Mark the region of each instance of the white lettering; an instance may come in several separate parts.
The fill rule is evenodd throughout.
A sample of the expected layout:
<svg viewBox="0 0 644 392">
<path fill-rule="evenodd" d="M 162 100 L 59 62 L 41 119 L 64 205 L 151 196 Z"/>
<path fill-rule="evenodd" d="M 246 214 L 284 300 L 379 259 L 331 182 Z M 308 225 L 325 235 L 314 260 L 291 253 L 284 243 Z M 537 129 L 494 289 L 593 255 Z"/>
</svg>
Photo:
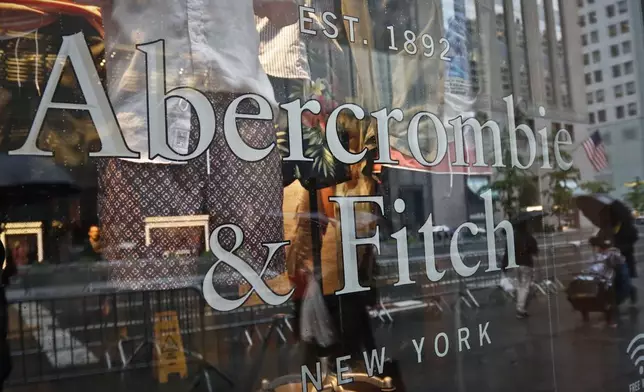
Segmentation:
<svg viewBox="0 0 644 392">
<path fill-rule="evenodd" d="M 132 151 L 127 147 L 115 115 L 108 98 L 101 86 L 101 82 L 82 32 L 64 37 L 33 122 L 26 140 L 23 146 L 16 150 L 10 151 L 9 155 L 53 156 L 53 153 L 42 150 L 37 146 L 37 141 L 48 110 L 53 109 L 82 110 L 88 111 L 95 126 L 101 143 L 101 149 L 97 152 L 89 152 L 91 157 L 139 158 L 139 154 Z M 86 104 L 59 103 L 53 102 L 54 94 L 68 58 L 73 68 L 80 88 L 85 100 Z"/>
<path fill-rule="evenodd" d="M 301 367 L 301 376 L 302 392 L 308 392 L 307 385 L 309 379 L 318 391 L 322 390 L 322 380 L 321 363 L 317 361 L 316 366 L 316 373 L 315 378 L 312 374 L 307 366 L 305 365 Z"/>
<path fill-rule="evenodd" d="M 336 362 L 337 376 L 338 384 L 341 385 L 347 384 L 353 382 L 353 378 L 343 378 L 343 374 L 351 369 L 347 366 L 343 366 L 342 363 L 344 361 L 350 360 L 352 356 L 348 355 L 348 356 L 344 356 L 336 358 Z"/>
<path fill-rule="evenodd" d="M 462 344 L 464 343 L 468 350 L 471 348 L 469 343 L 468 341 L 470 333 L 469 329 L 465 327 L 458 329 L 459 352 L 463 351 Z"/>
<path fill-rule="evenodd" d="M 311 24 L 314 20 L 308 15 L 315 12 L 314 8 L 312 8 L 300 5 L 299 8 L 299 25 L 300 33 L 310 35 L 316 35 L 316 31 L 311 29 L 306 28 L 306 24 Z"/>
<path fill-rule="evenodd" d="M 332 39 L 336 39 L 339 35 L 339 31 L 335 23 L 337 19 L 336 15 L 331 12 L 327 11 L 323 13 L 322 18 L 325 25 L 333 31 L 332 33 L 328 33 L 326 27 L 324 30 L 324 34 L 327 38 Z"/>
<path fill-rule="evenodd" d="M 377 366 L 378 374 L 382 374 L 384 372 L 385 356 L 385 347 L 381 347 L 380 357 L 376 349 L 373 349 L 370 357 L 366 351 L 363 352 L 363 355 L 368 376 L 373 378 L 375 369 Z"/>
<path fill-rule="evenodd" d="M 381 196 L 357 196 L 355 197 L 330 197 L 329 201 L 338 203 L 340 210 L 340 217 L 343 267 L 344 277 L 344 286 L 342 290 L 336 291 L 335 295 L 340 295 L 363 291 L 369 291 L 370 288 L 361 286 L 359 281 L 358 274 L 357 246 L 364 245 L 370 245 L 375 246 L 379 254 L 380 251 L 379 227 L 377 226 L 373 237 L 357 238 L 355 218 L 355 204 L 360 202 L 373 203 L 378 204 L 381 214 L 384 208 L 384 198 Z"/>
<path fill-rule="evenodd" d="M 397 164 L 400 162 L 392 160 L 390 153 L 390 149 L 388 129 L 389 120 L 393 119 L 399 122 L 403 121 L 403 112 L 399 109 L 393 109 L 389 114 L 386 108 L 382 109 L 382 110 L 371 113 L 371 116 L 377 119 L 377 141 L 379 154 L 379 158 L 374 162 L 381 164 Z"/>
<path fill-rule="evenodd" d="M 408 126 L 408 141 L 412 155 L 421 165 L 430 167 L 439 164 L 443 159 L 447 151 L 448 145 L 446 131 L 441 121 L 434 114 L 426 112 L 420 112 L 413 117 Z M 433 122 L 437 139 L 437 154 L 433 162 L 426 161 L 421 151 L 419 144 L 418 133 L 419 123 L 424 117 L 428 117 Z"/>
<path fill-rule="evenodd" d="M 567 171 L 573 166 L 573 162 L 566 162 L 563 158 L 561 154 L 560 147 L 562 145 L 572 145 L 572 140 L 571 136 L 567 130 L 562 129 L 557 132 L 555 139 L 555 143 L 554 147 L 555 157 L 558 165 L 562 170 Z M 564 136 L 564 139 L 561 139 L 560 136 Z"/>
<path fill-rule="evenodd" d="M 516 268 L 517 266 L 515 257 L 514 234 L 512 224 L 506 220 L 502 220 L 495 228 L 494 223 L 494 210 L 491 190 L 488 190 L 482 194 L 485 206 L 486 231 L 488 254 L 488 268 L 485 272 L 491 272 L 500 270 L 497 264 L 495 233 L 502 228 L 505 232 L 508 254 L 508 268 Z"/>
<path fill-rule="evenodd" d="M 508 131 L 510 139 L 510 154 L 511 152 L 512 165 L 521 169 L 529 169 L 532 165 L 536 156 L 536 141 L 533 133 L 529 126 L 525 124 L 515 125 L 514 105 L 513 96 L 509 95 L 508 97 L 503 98 L 506 103 L 507 116 L 508 120 Z M 520 162 L 518 158 L 517 140 L 516 131 L 522 131 L 528 140 L 529 148 L 528 147 L 529 157 L 528 163 L 524 165 Z"/>
<path fill-rule="evenodd" d="M 354 154 L 346 150 L 340 140 L 337 129 L 337 118 L 342 110 L 350 110 L 358 120 L 364 119 L 365 115 L 364 110 L 356 104 L 343 104 L 333 110 L 328 119 L 326 131 L 327 142 L 330 150 L 334 157 L 340 161 L 347 164 L 354 164 L 360 162 L 364 157 L 366 153 L 366 148 L 361 151 L 360 153 Z"/>
<path fill-rule="evenodd" d="M 437 356 L 442 358 L 446 356 L 449 350 L 449 340 L 447 334 L 443 332 L 442 332 L 437 335 L 436 335 L 434 343 L 434 349 Z M 439 351 L 439 341 L 440 339 L 444 340 L 444 351 Z"/>
<path fill-rule="evenodd" d="M 425 337 L 422 337 L 422 338 L 419 344 L 416 340 L 417 339 L 413 339 L 412 342 L 415 348 L 417 355 L 417 363 L 421 363 L 422 361 L 422 357 L 421 355 L 424 343 Z"/>
<path fill-rule="evenodd" d="M 423 237 L 426 271 L 426 275 L 432 282 L 436 282 L 443 278 L 445 271 L 439 272 L 437 269 L 434 250 L 433 225 L 433 220 L 431 212 L 428 218 L 419 231 Z"/>
<path fill-rule="evenodd" d="M 489 321 L 488 323 L 487 321 L 484 327 L 480 324 L 479 325 L 479 330 L 480 346 L 484 346 L 483 345 L 484 338 L 486 340 L 488 344 L 492 344 L 489 336 L 487 332 L 487 329 L 489 325 Z"/>
<path fill-rule="evenodd" d="M 287 111 L 289 144 L 289 156 L 283 157 L 283 161 L 313 162 L 314 159 L 305 157 L 303 151 L 303 146 L 302 113 L 307 110 L 314 114 L 319 114 L 321 110 L 320 102 L 315 100 L 310 100 L 301 105 L 301 101 L 299 99 L 279 106 Z"/>
</svg>

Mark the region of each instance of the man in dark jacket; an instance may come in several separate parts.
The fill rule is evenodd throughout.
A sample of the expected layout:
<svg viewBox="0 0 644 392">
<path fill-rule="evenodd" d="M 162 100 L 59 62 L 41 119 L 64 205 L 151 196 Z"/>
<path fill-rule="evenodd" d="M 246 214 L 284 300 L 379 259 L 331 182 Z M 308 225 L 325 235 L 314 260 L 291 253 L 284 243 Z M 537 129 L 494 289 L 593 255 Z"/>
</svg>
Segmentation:
<svg viewBox="0 0 644 392">
<path fill-rule="evenodd" d="M 536 240 L 531 233 L 528 221 L 524 221 L 515 225 L 514 237 L 515 253 L 515 258 L 518 268 L 516 269 L 517 287 L 517 299 L 516 308 L 517 318 L 522 319 L 528 316 L 526 308 L 530 290 L 533 279 L 534 257 L 538 254 L 538 245 Z M 502 269 L 506 270 L 508 263 L 508 251 L 506 247 L 506 251 L 502 263 Z"/>
</svg>

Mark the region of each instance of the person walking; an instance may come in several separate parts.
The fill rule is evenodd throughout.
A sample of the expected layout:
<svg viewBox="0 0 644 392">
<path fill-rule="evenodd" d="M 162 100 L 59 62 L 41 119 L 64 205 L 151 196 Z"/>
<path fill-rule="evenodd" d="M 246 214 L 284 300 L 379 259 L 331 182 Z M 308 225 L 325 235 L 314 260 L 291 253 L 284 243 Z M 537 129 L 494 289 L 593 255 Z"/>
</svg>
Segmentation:
<svg viewBox="0 0 644 392">
<path fill-rule="evenodd" d="M 637 228 L 634 225 L 632 221 L 627 220 L 626 222 L 620 222 L 614 226 L 614 233 L 613 240 L 615 248 L 618 248 L 625 260 L 625 263 L 628 268 L 629 276 L 632 279 L 638 276 L 636 268 L 636 264 L 634 252 L 634 246 L 639 237 Z M 633 288 L 630 292 L 630 299 L 632 304 L 637 303 L 637 291 Z"/>
<path fill-rule="evenodd" d="M 534 258 L 538 253 L 538 244 L 531 232 L 530 226 L 527 221 L 523 221 L 515 225 L 515 230 L 514 234 L 515 240 L 515 248 L 516 262 L 518 266 L 517 271 L 517 291 L 516 314 L 517 318 L 522 319 L 528 317 L 527 306 L 530 290 L 534 274 Z"/>
</svg>

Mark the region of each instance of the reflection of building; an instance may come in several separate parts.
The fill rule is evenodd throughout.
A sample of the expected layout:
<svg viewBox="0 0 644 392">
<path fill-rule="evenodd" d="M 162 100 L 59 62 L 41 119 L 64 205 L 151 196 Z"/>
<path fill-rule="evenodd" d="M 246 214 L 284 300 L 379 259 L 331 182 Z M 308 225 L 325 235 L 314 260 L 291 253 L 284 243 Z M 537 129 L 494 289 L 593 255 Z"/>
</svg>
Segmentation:
<svg viewBox="0 0 644 392">
<path fill-rule="evenodd" d="M 644 90 L 642 86 L 644 66 L 644 47 L 641 42 L 644 31 L 642 12 L 643 3 L 639 1 L 615 0 L 591 3 L 587 0 L 579 0 L 578 22 L 581 26 L 581 40 L 583 47 L 583 60 L 586 85 L 586 97 L 588 104 L 588 120 L 592 131 L 599 130 L 602 134 L 609 158 L 609 167 L 595 177 L 613 184 L 616 195 L 623 195 L 627 190 L 624 183 L 634 180 L 636 176 L 644 177 L 644 120 L 642 116 L 644 97 Z"/>
<path fill-rule="evenodd" d="M 456 37 L 458 45 L 464 43 L 467 53 L 470 84 L 474 102 L 463 114 L 468 117 L 480 111 L 499 124 L 503 133 L 507 121 L 505 97 L 513 93 L 516 104 L 520 104 L 534 132 L 544 127 L 550 129 L 564 127 L 573 135 L 575 147 L 586 139 L 586 108 L 582 75 L 568 71 L 580 67 L 579 27 L 570 21 L 576 21 L 576 6 L 559 0 L 444 0 L 441 4 L 446 38 Z M 468 187 L 463 175 L 407 173 L 397 169 L 395 177 L 390 175 L 391 197 L 395 198 L 402 194 L 423 194 L 425 211 L 421 214 L 424 220 L 432 211 L 435 224 L 456 225 L 475 217 L 481 205 L 473 200 L 472 187 Z M 592 170 L 581 149 L 574 149 L 575 166 L 580 168 L 584 178 L 588 177 Z M 456 29 L 458 12 L 464 10 L 465 29 Z M 539 199 L 547 185 L 543 180 L 534 184 L 538 187 L 535 193 Z M 537 157 L 533 169 L 540 179 L 543 174 Z M 527 147 L 527 140 L 519 135 L 519 146 Z M 547 111 L 543 118 L 539 113 L 540 105 Z M 465 31 L 467 36 L 462 37 L 452 31 Z M 386 75 L 380 74 L 380 82 L 385 84 Z M 494 176 L 484 175 L 483 179 L 491 181 Z M 538 204 L 547 204 L 546 200 L 538 200 Z M 380 64 L 381 71 L 387 69 Z"/>
</svg>

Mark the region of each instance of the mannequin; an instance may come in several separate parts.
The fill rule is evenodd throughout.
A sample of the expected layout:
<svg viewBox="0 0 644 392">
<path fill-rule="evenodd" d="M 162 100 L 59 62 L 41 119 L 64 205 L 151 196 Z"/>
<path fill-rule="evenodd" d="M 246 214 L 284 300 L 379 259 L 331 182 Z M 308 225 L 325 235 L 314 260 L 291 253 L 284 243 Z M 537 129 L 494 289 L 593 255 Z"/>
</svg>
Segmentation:
<svg viewBox="0 0 644 392">
<path fill-rule="evenodd" d="M 217 0 L 201 1 L 196 0 L 145 2 L 113 0 L 103 8 L 107 62 L 109 96 L 129 147 L 142 155 L 136 160 L 104 159 L 99 164 L 99 216 L 103 229 L 104 255 L 107 260 L 157 258 L 168 252 L 188 250 L 191 254 L 198 254 L 207 237 L 195 242 L 199 235 L 199 228 L 176 228 L 169 231 L 159 231 L 150 246 L 145 246 L 144 221 L 146 217 L 208 215 L 210 231 L 222 224 L 231 223 L 241 226 L 246 238 L 237 254 L 258 270 L 262 268 L 266 255 L 262 242 L 280 241 L 283 237 L 283 224 L 280 217 L 282 190 L 280 162 L 276 148 L 263 160 L 253 163 L 244 161 L 233 154 L 223 138 L 223 119 L 226 108 L 240 94 L 255 93 L 265 97 L 276 108 L 272 88 L 258 60 L 259 37 L 255 28 L 253 13 L 276 20 L 276 24 L 287 23 L 290 16 L 296 16 L 296 3 L 257 0 L 253 3 Z M 166 88 L 193 87 L 204 93 L 214 108 L 217 123 L 214 141 L 207 153 L 185 164 L 148 158 L 145 82 L 145 53 L 135 50 L 135 45 L 150 42 L 164 38 Z M 186 154 L 195 148 L 201 123 L 187 101 L 173 98 L 166 101 L 169 146 L 178 153 Z M 272 121 L 245 120 L 238 122 L 239 133 L 246 143 L 255 148 L 263 148 L 275 141 Z M 264 277 L 270 278 L 283 273 L 284 259 L 282 253 L 275 256 Z M 222 284 L 238 284 L 242 277 L 222 266 Z M 246 100 L 239 106 L 238 113 L 253 113 L 256 108 L 253 102 Z M 220 239 L 223 246 L 230 248 L 234 239 L 229 232 Z"/>
</svg>

